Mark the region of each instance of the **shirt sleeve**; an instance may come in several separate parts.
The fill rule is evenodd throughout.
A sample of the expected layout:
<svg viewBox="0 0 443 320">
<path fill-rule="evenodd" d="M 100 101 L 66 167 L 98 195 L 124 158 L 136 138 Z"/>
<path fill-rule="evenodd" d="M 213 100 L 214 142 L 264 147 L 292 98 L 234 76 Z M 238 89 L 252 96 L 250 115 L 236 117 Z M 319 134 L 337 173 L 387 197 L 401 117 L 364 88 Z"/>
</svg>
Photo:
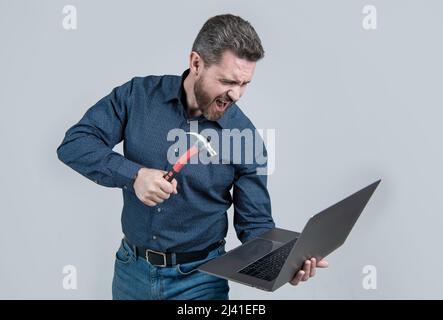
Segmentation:
<svg viewBox="0 0 443 320">
<path fill-rule="evenodd" d="M 122 155 L 112 150 L 114 146 L 123 140 L 125 128 L 128 117 L 128 110 L 131 108 L 134 79 L 118 87 L 114 88 L 110 94 L 100 100 L 87 111 L 80 121 L 69 129 L 66 133 L 64 139 L 61 144 L 57 149 L 57 154 L 59 159 L 68 166 L 92 181 L 103 186 L 110 187 L 117 187 L 133 192 L 133 183 L 137 172 L 143 166 L 132 161 L 126 158 Z"/>
<path fill-rule="evenodd" d="M 256 156 L 253 164 L 242 165 L 236 169 L 236 174 L 233 187 L 234 221 L 234 227 L 240 241 L 244 243 L 275 227 L 275 224 L 272 217 L 270 197 L 267 188 L 267 175 L 265 174 L 268 161 L 264 161 L 264 165 L 259 165 L 256 161 Z M 266 157 L 267 155 L 266 149 L 263 144 L 263 156 Z M 264 143 L 261 141 L 258 143 Z"/>
</svg>

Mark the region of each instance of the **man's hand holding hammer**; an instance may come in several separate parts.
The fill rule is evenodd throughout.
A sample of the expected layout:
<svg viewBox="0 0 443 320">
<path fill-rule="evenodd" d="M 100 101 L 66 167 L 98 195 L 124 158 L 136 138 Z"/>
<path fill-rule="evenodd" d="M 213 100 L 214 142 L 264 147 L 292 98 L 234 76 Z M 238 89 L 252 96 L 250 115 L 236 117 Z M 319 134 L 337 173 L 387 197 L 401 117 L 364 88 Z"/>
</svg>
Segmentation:
<svg viewBox="0 0 443 320">
<path fill-rule="evenodd" d="M 138 199 L 148 206 L 154 206 L 168 199 L 171 193 L 177 194 L 177 182 L 174 178 L 175 174 L 178 174 L 186 163 L 194 156 L 201 152 L 208 152 L 211 157 L 218 155 L 212 147 L 206 137 L 194 132 L 190 132 L 186 133 L 196 138 L 194 143 L 177 161 L 173 167 L 169 172 L 153 169 L 143 168 L 138 171 L 137 177 L 134 183 L 134 189 Z"/>
<path fill-rule="evenodd" d="M 141 202 L 148 206 L 154 206 L 166 200 L 170 197 L 171 193 L 177 194 L 177 182 L 174 178 L 171 182 L 168 182 L 163 176 L 168 172 L 160 170 L 147 168 L 141 168 L 138 172 L 136 179 L 133 186 L 136 195 Z"/>
</svg>

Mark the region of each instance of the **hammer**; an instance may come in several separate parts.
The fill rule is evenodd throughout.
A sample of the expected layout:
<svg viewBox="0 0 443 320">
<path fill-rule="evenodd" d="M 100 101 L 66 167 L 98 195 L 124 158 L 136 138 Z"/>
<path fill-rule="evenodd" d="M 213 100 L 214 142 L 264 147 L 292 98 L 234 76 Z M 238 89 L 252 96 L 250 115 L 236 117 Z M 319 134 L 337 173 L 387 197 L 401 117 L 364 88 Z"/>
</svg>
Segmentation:
<svg viewBox="0 0 443 320">
<path fill-rule="evenodd" d="M 211 157 L 217 155 L 216 151 L 212 147 L 207 139 L 203 136 L 197 133 L 192 132 L 188 132 L 187 134 L 195 136 L 197 140 L 176 162 L 171 170 L 163 176 L 166 181 L 171 182 L 176 174 L 180 172 L 184 165 L 195 155 L 204 150 L 208 152 Z"/>
</svg>

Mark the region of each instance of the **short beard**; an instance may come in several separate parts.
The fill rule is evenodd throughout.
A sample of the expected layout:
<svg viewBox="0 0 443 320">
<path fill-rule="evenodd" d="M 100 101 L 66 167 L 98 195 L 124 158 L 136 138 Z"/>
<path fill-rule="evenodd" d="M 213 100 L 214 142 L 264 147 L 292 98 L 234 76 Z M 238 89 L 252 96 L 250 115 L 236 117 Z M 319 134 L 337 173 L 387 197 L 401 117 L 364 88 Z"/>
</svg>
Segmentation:
<svg viewBox="0 0 443 320">
<path fill-rule="evenodd" d="M 194 87 L 194 93 L 199 110 L 201 111 L 204 117 L 211 121 L 215 121 L 220 119 L 223 115 L 226 110 L 222 112 L 217 111 L 210 108 L 211 104 L 216 100 L 211 98 L 206 92 L 203 87 L 203 76 L 195 82 Z"/>
</svg>

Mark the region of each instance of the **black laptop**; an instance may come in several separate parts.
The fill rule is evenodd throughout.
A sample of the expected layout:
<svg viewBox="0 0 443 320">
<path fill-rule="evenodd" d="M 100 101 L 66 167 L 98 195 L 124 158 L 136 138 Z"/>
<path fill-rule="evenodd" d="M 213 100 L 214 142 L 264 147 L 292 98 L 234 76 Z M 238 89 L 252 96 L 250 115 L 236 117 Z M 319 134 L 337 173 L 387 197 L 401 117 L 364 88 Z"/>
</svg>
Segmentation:
<svg viewBox="0 0 443 320">
<path fill-rule="evenodd" d="M 274 291 L 292 279 L 297 271 L 301 269 L 306 259 L 314 258 L 318 261 L 325 257 L 343 244 L 361 213 L 381 180 L 380 179 L 310 218 L 301 233 L 283 229 L 275 228 L 252 240 L 200 266 L 198 270 L 206 273 L 268 291 Z"/>
</svg>

